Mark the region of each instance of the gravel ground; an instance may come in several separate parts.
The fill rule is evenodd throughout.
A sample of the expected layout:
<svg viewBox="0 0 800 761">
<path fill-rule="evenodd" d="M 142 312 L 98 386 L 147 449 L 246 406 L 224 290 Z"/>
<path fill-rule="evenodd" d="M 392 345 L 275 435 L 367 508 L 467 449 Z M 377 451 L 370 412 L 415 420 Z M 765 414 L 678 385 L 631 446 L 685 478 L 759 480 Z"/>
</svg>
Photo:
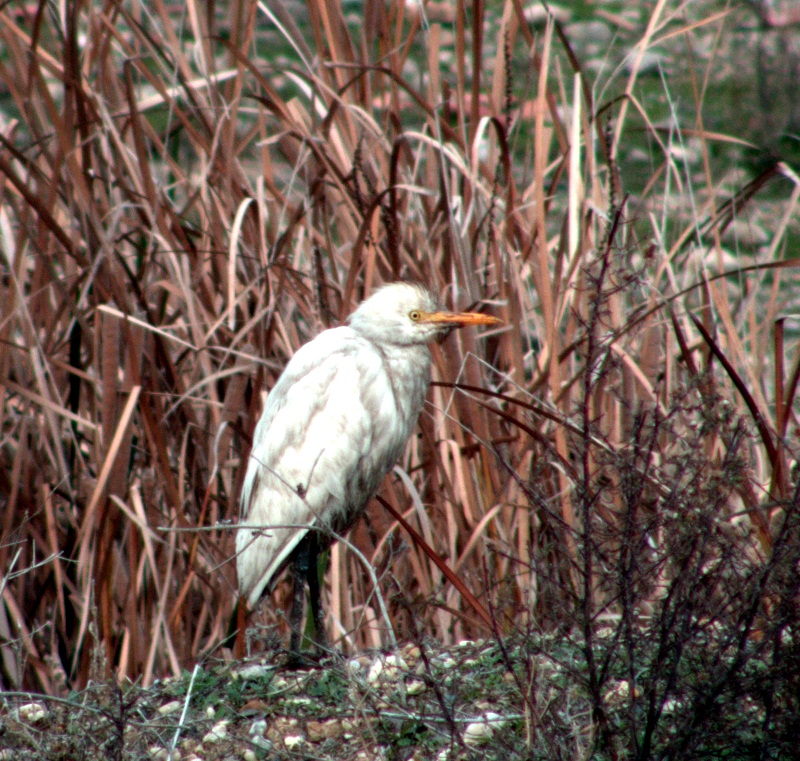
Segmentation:
<svg viewBox="0 0 800 761">
<path fill-rule="evenodd" d="M 212 761 L 219 759 L 498 759 L 527 758 L 537 742 L 531 716 L 545 712 L 564 727 L 563 739 L 576 751 L 587 746 L 590 716 L 587 703 L 557 675 L 562 668 L 529 641 L 524 645 L 465 642 L 447 651 L 432 644 L 406 645 L 394 653 L 370 653 L 347 659 L 336 657 L 299 669 L 288 668 L 286 654 L 276 651 L 245 662 L 209 664 L 145 690 L 134 685 L 94 684 L 66 699 L 6 693 L 0 721 L 1 758 L 30 759 L 176 759 Z"/>
</svg>

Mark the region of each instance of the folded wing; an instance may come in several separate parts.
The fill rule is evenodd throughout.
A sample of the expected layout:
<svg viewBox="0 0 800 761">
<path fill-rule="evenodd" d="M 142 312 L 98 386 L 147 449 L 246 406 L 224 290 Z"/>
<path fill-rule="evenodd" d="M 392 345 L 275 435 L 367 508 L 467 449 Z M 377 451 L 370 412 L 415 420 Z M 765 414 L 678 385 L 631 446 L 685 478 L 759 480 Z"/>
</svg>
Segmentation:
<svg viewBox="0 0 800 761">
<path fill-rule="evenodd" d="M 300 349 L 293 357 L 269 397 L 256 430 L 242 493 L 240 523 L 250 528 L 237 531 L 237 566 L 241 593 L 253 607 L 311 527 L 320 528 L 322 545 L 331 538 L 330 532 L 343 532 L 358 517 L 364 506 L 403 449 L 409 430 L 392 431 L 391 422 L 398 417 L 394 397 L 380 351 L 347 327 L 328 330 Z"/>
</svg>

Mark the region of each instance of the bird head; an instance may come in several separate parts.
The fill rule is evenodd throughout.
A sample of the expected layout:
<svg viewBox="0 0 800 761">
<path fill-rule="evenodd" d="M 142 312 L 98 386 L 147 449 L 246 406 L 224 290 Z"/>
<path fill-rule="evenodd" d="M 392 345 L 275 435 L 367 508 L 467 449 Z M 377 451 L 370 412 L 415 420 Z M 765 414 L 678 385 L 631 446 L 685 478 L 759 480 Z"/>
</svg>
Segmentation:
<svg viewBox="0 0 800 761">
<path fill-rule="evenodd" d="M 396 282 L 383 286 L 367 299 L 349 316 L 348 321 L 352 328 L 371 340 L 381 343 L 408 345 L 429 343 L 446 335 L 450 330 L 467 325 L 493 325 L 502 322 L 498 318 L 474 312 L 452 312 L 442 309 L 435 297 L 422 285 L 405 282 Z"/>
</svg>

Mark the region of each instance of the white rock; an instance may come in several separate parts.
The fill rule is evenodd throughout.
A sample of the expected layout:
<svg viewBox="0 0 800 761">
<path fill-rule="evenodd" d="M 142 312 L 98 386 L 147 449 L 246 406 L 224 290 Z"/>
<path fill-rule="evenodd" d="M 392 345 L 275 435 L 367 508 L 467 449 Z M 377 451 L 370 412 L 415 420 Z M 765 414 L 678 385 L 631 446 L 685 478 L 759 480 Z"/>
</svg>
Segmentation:
<svg viewBox="0 0 800 761">
<path fill-rule="evenodd" d="M 269 666 L 262 664 L 252 664 L 231 672 L 231 676 L 234 680 L 240 678 L 244 680 L 248 680 L 257 679 L 266 676 L 272 671 L 274 671 L 274 667 Z"/>
<path fill-rule="evenodd" d="M 221 720 L 203 737 L 202 742 L 203 745 L 214 744 L 219 742 L 227 738 L 228 734 L 227 730 L 228 720 Z"/>
<path fill-rule="evenodd" d="M 264 737 L 256 735 L 251 738 L 250 742 L 254 745 L 263 750 L 267 751 L 271 751 L 273 747 L 272 741 Z"/>
<path fill-rule="evenodd" d="M 401 673 L 408 670 L 408 666 L 402 657 L 395 655 L 384 656 L 380 655 L 374 660 L 367 676 L 367 681 L 372 684 L 379 682 L 397 681 Z"/>
<path fill-rule="evenodd" d="M 630 698 L 632 690 L 630 682 L 626 680 L 621 680 L 604 694 L 604 702 L 610 705 L 620 705 L 624 703 Z M 640 694 L 638 689 L 634 687 L 633 693 L 636 698 Z"/>
<path fill-rule="evenodd" d="M 406 689 L 406 695 L 413 696 L 418 695 L 424 693 L 426 688 L 425 683 L 421 680 L 416 679 L 409 682 Z"/>
<path fill-rule="evenodd" d="M 347 672 L 350 677 L 360 677 L 362 678 L 370 662 L 369 657 L 362 655 L 351 659 L 347 663 L 346 668 Z"/>
<path fill-rule="evenodd" d="M 482 719 L 468 724 L 464 732 L 464 743 L 470 746 L 480 745 L 491 739 L 495 732 L 502 728 L 506 723 L 499 714 L 490 711 L 483 714 Z"/>
<path fill-rule="evenodd" d="M 25 704 L 19 707 L 18 712 L 20 720 L 31 723 L 37 722 L 44 718 L 47 714 L 47 710 L 42 704 L 34 702 L 34 703 Z"/>
<path fill-rule="evenodd" d="M 311 705 L 315 702 L 311 699 L 303 696 L 299 696 L 297 697 L 287 698 L 285 701 L 285 705 L 306 706 Z"/>
<path fill-rule="evenodd" d="M 249 730 L 249 734 L 252 736 L 259 736 L 263 737 L 265 735 L 267 727 L 267 723 L 265 719 L 260 719 L 253 722 Z"/>
<path fill-rule="evenodd" d="M 170 753 L 167 749 L 156 746 L 151 746 L 148 751 L 148 755 L 157 761 L 181 761 L 182 756 L 179 750 L 175 749 Z M 186 760 L 191 761 L 191 756 Z"/>
</svg>

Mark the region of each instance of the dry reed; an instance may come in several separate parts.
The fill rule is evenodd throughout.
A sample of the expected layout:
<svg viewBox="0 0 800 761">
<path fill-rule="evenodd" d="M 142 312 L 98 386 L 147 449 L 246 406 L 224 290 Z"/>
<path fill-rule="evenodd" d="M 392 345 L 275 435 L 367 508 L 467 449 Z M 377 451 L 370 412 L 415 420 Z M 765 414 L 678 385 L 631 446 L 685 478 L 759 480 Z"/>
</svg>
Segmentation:
<svg viewBox="0 0 800 761">
<path fill-rule="evenodd" d="M 657 607 L 681 565 L 668 533 L 691 516 L 676 494 L 681 468 L 701 454 L 725 476 L 711 520 L 715 529 L 737 531 L 736 548 L 755 568 L 768 561 L 791 491 L 800 353 L 795 329 L 787 331 L 784 283 L 797 265 L 781 256 L 800 196 L 800 182 L 781 164 L 728 205 L 729 189 L 709 168 L 710 135 L 698 123 L 692 133 L 706 159 L 703 178 L 690 180 L 674 156 L 683 131 L 665 138 L 637 97 L 638 66 L 649 47 L 720 24 L 719 17 L 680 21 L 678 3 L 655 3 L 618 100 L 606 100 L 553 24 L 532 28 L 515 0 L 490 14 L 482 2 L 453 4 L 453 21 L 431 22 L 421 5 L 366 1 L 357 27 L 332 0 L 168 4 L 112 1 L 62 5 L 7 3 L 0 8 L 0 79 L 8 93 L 0 127 L 0 343 L 0 504 L 2 508 L 0 633 L 4 684 L 53 691 L 87 682 L 96 646 L 118 677 L 151 681 L 228 647 L 236 589 L 232 533 L 244 463 L 263 398 L 290 355 L 319 330 L 339 322 L 376 284 L 398 278 L 421 279 L 458 308 L 481 302 L 507 325 L 482 335 L 467 331 L 434 348 L 436 381 L 416 437 L 380 493 L 483 606 L 479 610 L 377 500 L 349 539 L 374 565 L 396 637 L 433 636 L 444 643 L 519 630 L 620 619 L 622 604 L 610 568 L 634 568 L 631 546 L 653 554 L 637 583 L 637 616 Z M 390 641 L 370 577 L 354 552 L 342 543 L 333 549 L 327 578 L 331 633 L 345 650 L 381 646 Z M 724 266 L 722 232 L 767 183 L 789 178 L 766 252 L 755 267 Z M 618 160 L 634 117 L 655 145 L 651 180 L 638 196 L 625 197 Z M 280 627 L 288 590 L 281 583 L 262 619 Z M 631 478 L 647 515 L 631 518 Z M 676 194 L 694 199 L 687 213 L 669 206 Z"/>
</svg>

